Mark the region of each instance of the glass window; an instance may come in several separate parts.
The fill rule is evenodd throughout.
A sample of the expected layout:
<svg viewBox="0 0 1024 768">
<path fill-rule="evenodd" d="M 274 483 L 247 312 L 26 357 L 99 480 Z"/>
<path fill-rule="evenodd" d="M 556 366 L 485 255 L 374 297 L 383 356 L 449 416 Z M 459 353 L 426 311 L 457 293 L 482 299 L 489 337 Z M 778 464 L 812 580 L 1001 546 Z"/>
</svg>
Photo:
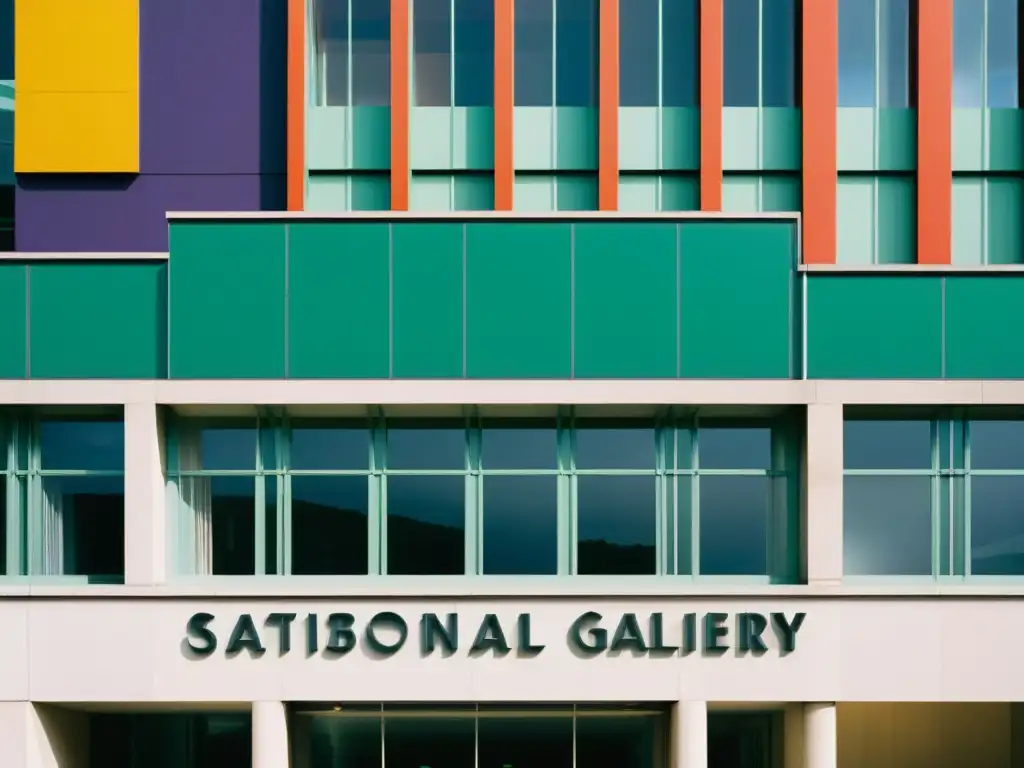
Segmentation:
<svg viewBox="0 0 1024 768">
<path fill-rule="evenodd" d="M 475 768 L 476 752 L 476 723 L 473 717 L 385 717 L 384 732 L 384 765 L 388 768 L 423 768 L 436 766 L 446 768 Z"/>
<path fill-rule="evenodd" d="M 724 106 L 729 107 L 793 107 L 796 103 L 796 13 L 794 0 L 725 0 L 723 24 L 723 48 Z"/>
<path fill-rule="evenodd" d="M 291 477 L 292 574 L 331 574 L 364 575 L 368 574 L 368 547 L 369 525 L 368 478 L 363 476 L 313 475 L 300 475 Z"/>
<path fill-rule="evenodd" d="M 620 42 L 619 58 L 620 78 L 620 105 L 624 107 L 654 107 L 659 105 L 659 10 L 660 0 L 632 0 L 619 6 Z"/>
<path fill-rule="evenodd" d="M 83 764 L 108 768 L 134 768 L 139 765 L 154 768 L 250 768 L 252 760 L 251 717 L 249 713 L 224 712 L 215 714 L 194 712 L 134 713 L 93 712 L 87 714 L 88 741 L 87 756 L 83 755 Z M 379 767 L 380 744 L 378 740 L 377 749 Z"/>
<path fill-rule="evenodd" d="M 576 756 L 574 768 L 647 768 L 660 765 L 658 751 L 663 732 L 660 718 L 647 716 L 604 716 L 597 717 L 577 716 L 576 721 Z"/>
<path fill-rule="evenodd" d="M 762 76 L 762 107 L 793 107 L 797 105 L 796 61 L 797 53 L 797 42 L 796 38 L 797 20 L 795 0 L 762 0 L 762 24 L 761 37 L 763 44 L 761 55 Z"/>
<path fill-rule="evenodd" d="M 769 573 L 768 546 L 772 538 L 770 528 L 771 482 L 768 476 L 743 476 L 709 475 L 700 477 L 700 552 L 699 573 L 703 575 L 763 575 Z"/>
<path fill-rule="evenodd" d="M 523 717 L 481 717 L 478 721 L 478 768 L 519 768 L 523 766 L 543 766 L 553 768 L 573 766 L 574 750 L 574 719 L 570 716 L 563 717 L 535 715 Z"/>
<path fill-rule="evenodd" d="M 838 14 L 839 18 L 838 63 L 838 106 L 843 107 L 875 107 L 876 0 L 839 0 Z"/>
<path fill-rule="evenodd" d="M 514 71 L 515 106 L 532 107 L 553 106 L 554 52 L 554 9 L 553 0 L 515 0 L 514 37 L 515 54 Z"/>
<path fill-rule="evenodd" d="M 844 479 L 844 572 L 849 575 L 908 576 L 932 574 L 932 510 L 931 506 L 932 480 L 927 476 L 892 476 L 854 475 Z"/>
<path fill-rule="evenodd" d="M 878 106 L 885 108 L 907 108 L 911 106 L 910 61 L 911 39 L 911 17 L 910 0 L 879 0 L 879 77 Z"/>
<path fill-rule="evenodd" d="M 932 423 L 927 420 L 908 420 L 874 421 L 846 420 L 844 427 L 844 467 L 851 470 L 871 470 L 930 469 L 932 465 Z"/>
<path fill-rule="evenodd" d="M 598 0 L 555 0 L 556 6 L 555 106 L 572 107 L 596 107 L 598 86 Z"/>
<path fill-rule="evenodd" d="M 759 0 L 725 0 L 723 12 L 723 47 L 724 107 L 759 107 L 759 67 L 760 47 L 759 24 Z"/>
<path fill-rule="evenodd" d="M 698 0 L 672 0 L 662 4 L 662 105 L 666 107 L 691 107 L 698 105 L 699 37 Z M 620 8 L 629 6 L 620 4 Z"/>
<path fill-rule="evenodd" d="M 558 500 L 557 477 L 540 475 L 525 476 L 507 475 L 491 475 L 483 479 L 483 573 L 505 575 L 555 575 L 558 570 L 557 543 Z"/>
<path fill-rule="evenodd" d="M 349 106 L 349 49 L 350 26 L 348 12 L 348 0 L 317 0 L 315 11 L 315 41 L 317 64 L 317 104 L 321 106 Z"/>
<path fill-rule="evenodd" d="M 585 422 L 575 430 L 575 464 L 577 469 L 585 470 L 589 469 L 652 470 L 655 466 L 655 433 L 652 427 L 603 425 Z"/>
<path fill-rule="evenodd" d="M 390 102 L 390 4 L 379 0 L 351 0 L 351 73 L 352 87 L 351 100 L 352 106 L 388 106 Z"/>
<path fill-rule="evenodd" d="M 585 475 L 577 478 L 578 515 L 577 528 L 577 573 L 588 575 L 653 575 L 657 573 L 656 533 L 657 527 L 656 484 L 653 476 L 629 476 Z"/>
<path fill-rule="evenodd" d="M 452 58 L 451 41 L 452 33 L 450 0 L 413 0 L 413 44 L 415 104 L 421 107 L 442 107 L 451 105 L 452 85 L 451 74 Z"/>
<path fill-rule="evenodd" d="M 483 107 L 493 105 L 494 63 L 494 7 L 492 2 L 480 2 L 476 0 L 454 0 L 455 76 L 454 85 L 455 107 Z"/>
<path fill-rule="evenodd" d="M 465 573 L 465 478 L 461 475 L 391 475 L 387 476 L 387 572 L 391 574 L 412 575 L 456 575 Z"/>
<path fill-rule="evenodd" d="M 290 455 L 291 467 L 296 470 L 368 470 L 370 463 L 370 432 L 366 427 L 293 426 L 291 432 Z"/>
<path fill-rule="evenodd" d="M 984 78 L 983 74 L 984 64 L 985 10 L 986 0 L 954 0 L 954 13 L 953 24 L 954 46 L 953 99 L 954 107 L 979 108 L 983 106 Z"/>
<path fill-rule="evenodd" d="M 318 768 L 322 766 L 344 766 L 348 768 L 381 768 L 383 735 L 383 717 L 360 713 L 359 717 L 312 717 L 310 731 L 310 756 L 309 765 Z"/>
<path fill-rule="evenodd" d="M 508 470 L 550 470 L 557 469 L 557 432 L 554 427 L 534 426 L 516 426 L 506 427 L 497 423 L 484 427 L 482 438 L 482 463 L 485 469 Z"/>
<path fill-rule="evenodd" d="M 988 37 L 987 42 L 987 90 L 986 107 L 993 108 L 1019 108 L 1019 81 L 1018 42 L 1020 34 L 1018 0 L 987 0 L 988 17 L 987 22 Z M 980 6 L 980 0 L 976 0 Z"/>
<path fill-rule="evenodd" d="M 466 434 L 464 426 L 426 426 L 398 425 L 387 429 L 387 466 L 389 470 L 463 470 L 466 465 Z"/>
</svg>

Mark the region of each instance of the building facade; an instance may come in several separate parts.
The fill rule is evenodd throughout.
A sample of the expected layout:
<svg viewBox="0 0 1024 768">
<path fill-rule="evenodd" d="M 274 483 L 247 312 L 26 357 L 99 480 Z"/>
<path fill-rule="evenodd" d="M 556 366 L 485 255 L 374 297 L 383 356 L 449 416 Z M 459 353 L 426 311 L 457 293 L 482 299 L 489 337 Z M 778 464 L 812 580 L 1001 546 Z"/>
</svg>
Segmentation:
<svg viewBox="0 0 1024 768">
<path fill-rule="evenodd" d="M 1024 119 L 1020 110 L 1021 8 L 1014 0 L 181 0 L 0 0 L 0 709 L 4 768 L 972 768 L 1024 767 L 1024 672 L 1013 641 L 1024 629 L 1024 253 Z"/>
</svg>

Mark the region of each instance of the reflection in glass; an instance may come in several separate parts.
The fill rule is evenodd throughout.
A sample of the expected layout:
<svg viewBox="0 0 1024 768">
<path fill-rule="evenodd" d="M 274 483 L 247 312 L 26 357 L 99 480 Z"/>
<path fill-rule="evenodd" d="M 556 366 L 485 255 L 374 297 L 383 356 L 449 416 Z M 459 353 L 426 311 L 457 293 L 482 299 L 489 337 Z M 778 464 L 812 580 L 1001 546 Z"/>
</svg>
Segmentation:
<svg viewBox="0 0 1024 768">
<path fill-rule="evenodd" d="M 853 470 L 866 469 L 882 470 L 901 469 L 930 469 L 932 465 L 931 422 L 927 420 L 877 421 L 846 420 L 844 424 L 844 468 Z"/>
<path fill-rule="evenodd" d="M 320 82 L 317 103 L 322 106 L 348 106 L 349 102 L 348 92 L 349 34 L 348 0 L 318 0 L 316 4 L 315 21 L 316 46 Z"/>
<path fill-rule="evenodd" d="M 47 476 L 42 478 L 41 519 L 38 532 L 42 541 L 42 573 L 50 575 L 119 576 L 124 574 L 124 480 L 122 476 Z"/>
<path fill-rule="evenodd" d="M 673 44 L 662 46 L 662 105 L 666 107 L 690 107 L 697 106 L 699 46 L 698 0 L 674 0 L 662 3 L 662 18 L 663 40 L 669 40 Z"/>
<path fill-rule="evenodd" d="M 797 30 L 795 0 L 762 0 L 762 25 L 761 38 L 763 42 L 762 61 L 762 107 L 794 107 L 797 103 L 796 70 Z"/>
<path fill-rule="evenodd" d="M 218 471 L 239 470 L 254 470 L 256 465 L 256 449 L 257 431 L 255 425 L 245 428 L 205 428 L 201 430 L 200 441 L 201 461 L 201 469 Z M 189 441 L 182 439 L 181 444 L 183 450 Z M 189 469 L 196 469 L 200 467 L 189 467 Z"/>
<path fill-rule="evenodd" d="M 910 106 L 910 38 L 911 34 L 910 15 L 910 0 L 880 0 L 879 33 L 879 106 L 885 108 L 906 108 Z"/>
<path fill-rule="evenodd" d="M 385 717 L 384 732 L 384 765 L 390 768 L 475 768 L 476 724 L 472 718 L 414 717 Z"/>
<path fill-rule="evenodd" d="M 984 33 L 985 0 L 954 0 L 953 37 L 953 57 L 954 61 L 953 82 L 953 106 L 963 108 L 979 108 L 983 106 Z"/>
<path fill-rule="evenodd" d="M 461 476 L 392 476 L 387 477 L 387 573 L 406 575 L 463 574 L 465 570 L 465 479 Z"/>
<path fill-rule="evenodd" d="M 46 470 L 67 470 L 122 471 L 124 467 L 124 426 L 122 421 L 57 421 L 45 420 L 40 425 L 41 467 Z"/>
<path fill-rule="evenodd" d="M 390 102 L 390 4 L 379 0 L 350 0 L 351 6 L 352 68 L 352 106 L 388 106 Z"/>
<path fill-rule="evenodd" d="M 206 533 L 212 541 L 211 563 L 208 567 L 201 563 L 197 563 L 197 571 L 201 574 L 211 573 L 218 575 L 251 575 L 255 573 L 255 530 L 254 521 L 255 499 L 255 477 L 215 476 L 207 479 L 210 485 L 210 513 L 197 522 L 201 532 L 208 525 Z"/>
<path fill-rule="evenodd" d="M 483 483 L 483 573 L 488 574 L 513 575 L 553 575 L 557 573 L 557 478 L 553 476 L 500 476 L 485 476 Z"/>
<path fill-rule="evenodd" d="M 768 575 L 769 512 L 771 481 L 767 476 L 734 476 L 708 475 L 700 477 L 699 519 L 700 553 L 699 574 L 704 575 Z"/>
<path fill-rule="evenodd" d="M 649 716 L 603 716 L 599 717 L 577 717 L 576 722 L 576 751 L 575 768 L 649 768 L 658 764 L 656 756 L 656 742 L 662 735 L 659 728 L 660 718 Z"/>
<path fill-rule="evenodd" d="M 450 0 L 413 0 L 413 41 L 415 105 L 422 107 L 436 107 L 451 106 L 451 35 Z"/>
<path fill-rule="evenodd" d="M 87 716 L 88 752 L 81 764 L 106 768 L 226 768 L 249 768 L 252 763 L 251 716 L 247 713 L 222 713 L 212 714 L 187 712 L 139 713 L 89 712 Z M 378 742 L 378 767 L 380 747 Z"/>
<path fill-rule="evenodd" d="M 653 575 L 657 572 L 656 553 L 656 484 L 653 476 L 578 476 L 577 573 L 587 575 Z"/>
<path fill-rule="evenodd" d="M 493 105 L 494 33 L 493 2 L 480 2 L 476 0 L 454 0 L 455 30 L 455 60 L 454 105 L 460 107 L 483 107 Z"/>
<path fill-rule="evenodd" d="M 760 51 L 759 28 L 759 0 L 725 0 L 723 11 L 724 107 L 755 107 L 759 105 L 759 65 Z"/>
<path fill-rule="evenodd" d="M 597 79 L 598 63 L 597 48 L 598 26 L 598 0 L 556 0 L 555 28 L 556 36 L 555 48 L 558 53 L 555 59 L 555 105 L 567 107 L 597 107 Z"/>
<path fill-rule="evenodd" d="M 971 469 L 994 470 L 1024 469 L 1024 420 L 971 420 L 969 424 L 971 459 Z"/>
<path fill-rule="evenodd" d="M 838 106 L 843 107 L 875 107 L 875 46 L 876 0 L 839 0 L 838 82 Z"/>
<path fill-rule="evenodd" d="M 297 426 L 293 425 L 291 430 L 290 451 L 290 467 L 296 470 L 364 470 L 369 468 L 370 434 L 367 428 L 331 428 Z"/>
<path fill-rule="evenodd" d="M 699 464 L 702 469 L 770 469 L 772 464 L 771 435 L 771 428 L 709 428 L 701 427 L 698 432 L 699 452 Z"/>
<path fill-rule="evenodd" d="M 575 465 L 577 469 L 654 469 L 656 465 L 655 446 L 655 431 L 650 428 L 642 428 L 607 426 L 592 426 L 582 425 L 575 433 Z"/>
<path fill-rule="evenodd" d="M 885 476 L 846 476 L 844 480 L 844 572 L 849 575 L 907 576 L 932 574 L 932 540 L 931 479 L 927 477 Z"/>
<path fill-rule="evenodd" d="M 619 59 L 620 79 L 620 107 L 658 107 L 659 0 L 631 0 L 619 5 L 620 43 Z M 670 37 L 675 45 L 675 39 Z"/>
<path fill-rule="evenodd" d="M 515 0 L 514 15 L 514 74 L 515 106 L 542 107 L 553 106 L 554 29 L 553 0 Z"/>
<path fill-rule="evenodd" d="M 1018 0 L 988 0 L 987 79 L 987 93 L 986 106 L 991 109 L 1015 109 L 1019 107 L 1018 75 L 1019 15 Z M 975 0 L 980 5 L 982 0 Z"/>
<path fill-rule="evenodd" d="M 292 574 L 333 574 L 364 575 L 368 573 L 368 478 L 360 476 L 292 476 L 291 481 L 292 515 Z"/>
<path fill-rule="evenodd" d="M 971 538 L 970 569 L 972 575 L 1024 575 L 1024 476 L 976 476 L 971 478 Z"/>
<path fill-rule="evenodd" d="M 387 437 L 387 466 L 389 470 L 460 470 L 466 467 L 466 434 L 464 428 L 399 428 L 388 428 Z"/>
<path fill-rule="evenodd" d="M 310 768 L 333 768 L 338 765 L 347 768 L 381 768 L 381 755 L 384 736 L 381 717 L 362 716 L 358 717 L 328 717 L 311 717 L 310 738 L 311 742 L 310 759 Z"/>
<path fill-rule="evenodd" d="M 549 427 L 507 428 L 485 426 L 482 433 L 482 464 L 485 469 L 514 470 L 540 470 L 557 468 L 557 430 L 553 425 Z"/>
<path fill-rule="evenodd" d="M 527 768 L 532 765 L 547 768 L 571 768 L 573 764 L 573 717 L 534 717 L 514 718 L 481 717 L 478 721 L 478 768 Z"/>
</svg>

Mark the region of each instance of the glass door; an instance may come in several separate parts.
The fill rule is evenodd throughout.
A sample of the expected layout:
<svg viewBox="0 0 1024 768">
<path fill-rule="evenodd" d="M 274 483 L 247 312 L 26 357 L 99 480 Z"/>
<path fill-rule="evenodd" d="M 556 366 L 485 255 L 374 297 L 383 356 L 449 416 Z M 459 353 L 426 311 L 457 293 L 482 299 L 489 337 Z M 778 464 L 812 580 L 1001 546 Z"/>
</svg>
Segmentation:
<svg viewBox="0 0 1024 768">
<path fill-rule="evenodd" d="M 723 713 L 713 712 L 708 714 L 708 768 L 775 768 L 773 741 L 773 725 L 777 716 L 772 712 L 746 713 Z"/>
</svg>

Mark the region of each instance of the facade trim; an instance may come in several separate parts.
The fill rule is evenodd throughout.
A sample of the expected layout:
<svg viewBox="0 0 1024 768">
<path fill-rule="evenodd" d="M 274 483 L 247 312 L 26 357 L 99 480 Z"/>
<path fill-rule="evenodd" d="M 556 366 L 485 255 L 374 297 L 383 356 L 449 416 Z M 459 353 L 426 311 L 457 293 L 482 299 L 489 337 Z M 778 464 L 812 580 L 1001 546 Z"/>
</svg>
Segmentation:
<svg viewBox="0 0 1024 768">
<path fill-rule="evenodd" d="M 561 220 L 608 220 L 637 221 L 714 220 L 718 222 L 737 221 L 785 221 L 799 224 L 802 215 L 798 212 L 757 212 L 745 213 L 710 211 L 633 212 L 619 211 L 547 211 L 531 212 L 493 211 L 349 211 L 325 212 L 241 211 L 237 212 L 185 211 L 167 211 L 167 220 L 205 220 L 224 221 L 247 220 L 284 221 L 384 220 L 389 221 L 453 220 L 510 220 L 518 222 Z"/>
<path fill-rule="evenodd" d="M 514 17 L 514 0 L 494 0 L 494 204 L 497 211 L 512 211 L 514 204 Z"/>
<path fill-rule="evenodd" d="M 300 211 L 304 209 L 306 163 L 305 154 L 306 56 L 306 0 L 288 0 L 287 17 L 287 80 L 286 173 L 286 203 L 289 211 Z"/>
<path fill-rule="evenodd" d="M 801 106 L 802 110 L 802 208 L 808 214 L 803 233 L 803 262 L 809 264 L 834 264 L 836 260 L 837 236 L 837 150 L 838 44 L 838 0 L 817 0 L 802 4 Z"/>
<path fill-rule="evenodd" d="M 391 156 L 390 175 L 390 208 L 395 211 L 404 211 L 409 209 L 410 165 L 410 137 L 409 133 L 410 117 L 410 49 L 411 45 L 409 0 L 390 0 L 390 152 Z"/>
<path fill-rule="evenodd" d="M 701 0 L 699 10 L 699 49 L 700 151 L 700 208 L 702 212 L 716 212 L 722 209 L 722 176 L 723 172 L 722 143 L 722 116 L 724 96 L 724 17 L 723 0 Z"/>
<path fill-rule="evenodd" d="M 618 209 L 619 176 L 619 35 L 619 0 L 600 0 L 599 36 L 599 90 L 598 101 L 599 113 L 598 138 L 599 148 L 598 171 L 598 209 L 604 211 L 614 211 Z"/>
<path fill-rule="evenodd" d="M 924 264 L 947 264 L 951 263 L 952 171 L 953 8 L 953 0 L 930 0 L 918 5 L 917 50 L 918 110 L 917 133 L 917 262 Z"/>
</svg>

